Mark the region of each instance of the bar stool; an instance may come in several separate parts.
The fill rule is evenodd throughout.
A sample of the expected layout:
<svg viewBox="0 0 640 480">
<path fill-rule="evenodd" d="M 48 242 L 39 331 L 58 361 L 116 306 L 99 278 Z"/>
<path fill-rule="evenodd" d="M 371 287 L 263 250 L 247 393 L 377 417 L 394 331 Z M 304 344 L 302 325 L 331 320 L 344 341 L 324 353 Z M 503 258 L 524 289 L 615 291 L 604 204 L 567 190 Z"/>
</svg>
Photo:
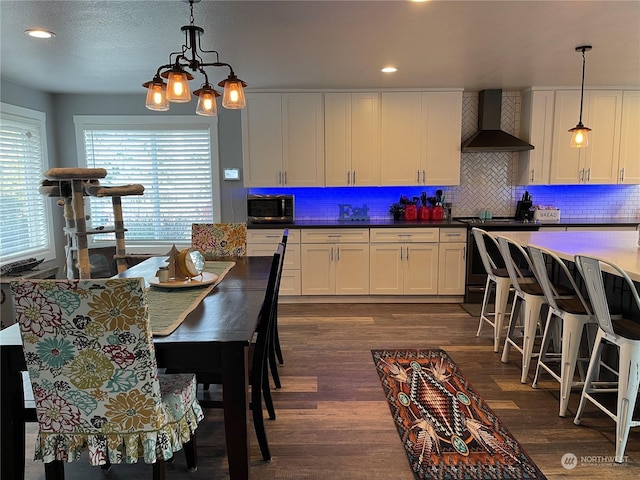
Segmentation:
<svg viewBox="0 0 640 480">
<path fill-rule="evenodd" d="M 526 251 L 519 245 L 504 237 L 498 236 L 497 240 L 510 278 L 515 291 L 507 334 L 504 345 L 501 361 L 508 364 L 510 351 L 512 346 L 522 354 L 522 366 L 521 383 L 526 383 L 531 360 L 534 356 L 533 352 L 536 335 L 540 321 L 540 315 L 542 306 L 547 303 L 541 287 L 535 279 L 526 278 L 512 256 L 512 248 L 526 264 L 528 270 L 533 272 L 533 267 Z M 518 325 L 520 309 L 524 303 L 524 310 L 522 314 L 522 325 Z M 521 335 L 516 334 L 521 330 Z M 522 344 L 518 343 L 521 338 Z"/>
<path fill-rule="evenodd" d="M 615 421 L 616 425 L 616 438 L 615 461 L 622 464 L 630 428 L 640 426 L 640 420 L 633 420 L 633 414 L 637 399 L 640 382 L 640 318 L 632 319 L 630 315 L 620 320 L 612 319 L 602 274 L 602 267 L 622 277 L 630 291 L 630 304 L 636 311 L 640 311 L 640 298 L 637 288 L 626 272 L 611 262 L 600 259 L 577 255 L 575 262 L 583 278 L 599 326 L 585 381 L 579 406 L 574 421 L 576 425 L 580 425 L 587 399 Z M 597 382 L 602 368 L 613 371 L 612 367 L 605 363 L 602 355 L 605 344 L 614 344 L 619 353 L 619 363 L 617 372 L 618 382 Z M 615 410 L 609 408 L 597 398 L 599 393 L 617 392 L 617 405 Z"/>
<path fill-rule="evenodd" d="M 578 361 L 588 362 L 588 358 L 579 358 L 579 352 L 586 326 L 590 324 L 596 325 L 596 321 L 588 302 L 582 295 L 572 275 L 564 262 L 552 252 L 541 248 L 529 246 L 528 251 L 534 267 L 534 272 L 546 298 L 549 307 L 540 350 L 538 357 L 536 371 L 532 386 L 536 389 L 541 369 L 547 372 L 560 383 L 559 416 L 565 417 L 572 387 L 584 385 L 584 381 L 574 381 L 575 370 Z M 571 295 L 561 295 L 549 278 L 546 259 L 550 259 L 554 268 L 562 274 L 562 279 L 570 285 Z M 550 352 L 552 333 L 557 330 L 561 330 L 561 343 Z M 552 364 L 559 364 L 559 372 L 552 368 Z"/>
<path fill-rule="evenodd" d="M 492 258 L 487 249 L 487 244 L 491 245 L 499 252 L 499 246 L 495 238 L 489 232 L 473 226 L 472 232 L 484 266 L 487 276 L 479 323 L 476 337 L 480 336 L 483 325 L 486 322 L 494 328 L 494 352 L 498 352 L 501 334 L 505 318 L 509 315 L 507 311 L 508 298 L 510 293 L 511 282 L 507 269 L 501 266 L 505 263 L 500 261 L 501 267 L 497 266 L 496 259 Z M 492 290 L 495 290 L 495 298 L 493 311 L 488 311 L 488 305 Z"/>
</svg>

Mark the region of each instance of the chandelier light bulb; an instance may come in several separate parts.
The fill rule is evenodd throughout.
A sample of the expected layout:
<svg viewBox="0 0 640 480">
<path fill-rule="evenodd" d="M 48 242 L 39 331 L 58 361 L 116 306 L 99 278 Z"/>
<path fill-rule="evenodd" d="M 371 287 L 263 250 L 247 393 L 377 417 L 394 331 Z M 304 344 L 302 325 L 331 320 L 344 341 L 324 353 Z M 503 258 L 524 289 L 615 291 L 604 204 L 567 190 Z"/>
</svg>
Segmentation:
<svg viewBox="0 0 640 480">
<path fill-rule="evenodd" d="M 143 85 L 147 87 L 147 96 L 145 105 L 147 109 L 157 111 L 165 111 L 169 110 L 169 103 L 166 97 L 166 84 L 158 77 L 154 80 Z"/>
<path fill-rule="evenodd" d="M 196 114 L 206 116 L 217 116 L 217 107 L 215 97 L 215 91 L 212 89 L 204 89 L 193 93 L 198 95 L 199 99 L 196 109 Z"/>
<path fill-rule="evenodd" d="M 222 105 L 228 109 L 243 109 L 246 105 L 246 101 L 243 87 L 244 82 L 241 80 L 231 76 L 226 80 L 218 84 L 224 87 Z"/>
<path fill-rule="evenodd" d="M 173 70 L 168 73 L 167 90 L 167 97 L 170 102 L 183 103 L 189 102 L 191 99 L 191 95 L 188 83 L 187 74 L 183 71 L 177 70 Z"/>
</svg>

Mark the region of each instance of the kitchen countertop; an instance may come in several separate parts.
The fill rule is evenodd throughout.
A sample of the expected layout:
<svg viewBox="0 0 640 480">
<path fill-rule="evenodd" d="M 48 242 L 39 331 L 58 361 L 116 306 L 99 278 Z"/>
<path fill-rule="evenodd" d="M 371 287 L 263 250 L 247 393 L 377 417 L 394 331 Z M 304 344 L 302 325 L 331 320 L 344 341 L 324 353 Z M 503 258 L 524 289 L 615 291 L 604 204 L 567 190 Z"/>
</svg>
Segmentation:
<svg viewBox="0 0 640 480">
<path fill-rule="evenodd" d="M 374 219 L 366 221 L 313 220 L 297 220 L 291 223 L 250 223 L 246 226 L 250 229 L 296 228 L 413 228 L 417 227 L 464 228 L 476 226 L 482 227 L 482 223 L 470 224 L 454 219 L 450 221 L 435 221 L 431 220 L 427 221 L 396 221 L 389 219 Z M 535 222 L 522 223 L 543 227 L 564 226 L 597 226 L 601 227 L 610 226 L 635 226 L 640 224 L 640 220 L 633 218 L 608 218 L 592 219 L 566 218 L 556 222 L 545 223 Z"/>
<path fill-rule="evenodd" d="M 294 228 L 413 228 L 431 227 L 448 228 L 467 228 L 466 224 L 456 220 L 448 221 L 444 220 L 414 221 L 396 221 L 389 219 L 373 219 L 366 221 L 350 221 L 328 220 L 297 220 L 291 223 L 251 223 L 247 224 L 247 228 L 252 229 Z"/>
</svg>

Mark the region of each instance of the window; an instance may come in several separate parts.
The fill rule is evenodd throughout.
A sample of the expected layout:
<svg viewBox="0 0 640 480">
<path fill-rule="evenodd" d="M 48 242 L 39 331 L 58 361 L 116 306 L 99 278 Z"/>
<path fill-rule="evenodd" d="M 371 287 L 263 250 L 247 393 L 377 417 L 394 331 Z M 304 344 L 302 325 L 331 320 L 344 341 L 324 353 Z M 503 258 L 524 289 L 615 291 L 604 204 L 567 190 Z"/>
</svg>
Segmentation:
<svg viewBox="0 0 640 480">
<path fill-rule="evenodd" d="M 53 231 L 51 202 L 49 198 L 39 193 L 39 185 L 48 166 L 46 144 L 45 113 L 2 103 L 0 107 L 0 263 L 6 263 L 32 257 L 50 260 L 55 258 L 55 248 Z"/>
<path fill-rule="evenodd" d="M 221 216 L 219 202 L 214 200 L 213 185 L 217 183 L 217 118 L 196 122 L 193 117 L 110 117 L 75 116 L 80 161 L 90 168 L 105 168 L 108 176 L 100 184 L 117 186 L 141 183 L 145 188 L 144 195 L 122 197 L 122 207 L 127 247 L 173 244 L 191 243 L 191 223 L 210 223 Z M 114 224 L 111 199 L 90 197 L 90 224 L 93 229 Z M 113 234 L 92 235 L 93 244 L 113 240 Z"/>
</svg>

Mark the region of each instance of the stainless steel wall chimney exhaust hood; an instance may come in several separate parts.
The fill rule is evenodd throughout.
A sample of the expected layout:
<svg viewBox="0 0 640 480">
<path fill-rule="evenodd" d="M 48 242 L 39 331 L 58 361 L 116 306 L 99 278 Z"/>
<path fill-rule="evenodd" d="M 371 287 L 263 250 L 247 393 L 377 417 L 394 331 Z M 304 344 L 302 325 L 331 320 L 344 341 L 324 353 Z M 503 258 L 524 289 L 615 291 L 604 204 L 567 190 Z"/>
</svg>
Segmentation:
<svg viewBox="0 0 640 480">
<path fill-rule="evenodd" d="M 461 148 L 462 152 L 511 152 L 531 150 L 534 146 L 520 139 L 501 130 L 500 127 L 502 99 L 502 90 L 496 89 L 494 90 L 484 90 L 479 93 L 478 132 L 463 143 Z"/>
</svg>

